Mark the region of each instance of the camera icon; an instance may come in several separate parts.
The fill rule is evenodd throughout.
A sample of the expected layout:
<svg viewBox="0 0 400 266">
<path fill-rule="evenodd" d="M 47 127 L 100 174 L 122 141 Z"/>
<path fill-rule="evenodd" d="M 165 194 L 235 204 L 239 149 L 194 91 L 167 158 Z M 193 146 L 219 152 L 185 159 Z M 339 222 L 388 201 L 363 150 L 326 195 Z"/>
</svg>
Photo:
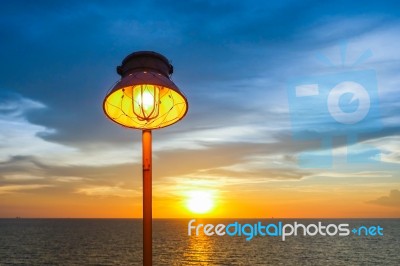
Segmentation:
<svg viewBox="0 0 400 266">
<path fill-rule="evenodd" d="M 320 140 L 319 148 L 310 152 L 304 152 L 299 155 L 298 161 L 300 166 L 307 168 L 324 168 L 331 167 L 333 162 L 332 147 L 332 142 L 335 137 L 346 137 L 347 157 L 347 162 L 370 163 L 377 160 L 380 152 L 376 149 L 364 146 L 358 143 L 358 137 L 362 134 L 371 133 L 381 130 L 382 126 L 379 113 L 379 101 L 375 71 L 370 70 L 342 72 L 327 75 L 303 77 L 289 80 L 287 88 L 293 137 L 294 140 L 305 141 Z"/>
</svg>

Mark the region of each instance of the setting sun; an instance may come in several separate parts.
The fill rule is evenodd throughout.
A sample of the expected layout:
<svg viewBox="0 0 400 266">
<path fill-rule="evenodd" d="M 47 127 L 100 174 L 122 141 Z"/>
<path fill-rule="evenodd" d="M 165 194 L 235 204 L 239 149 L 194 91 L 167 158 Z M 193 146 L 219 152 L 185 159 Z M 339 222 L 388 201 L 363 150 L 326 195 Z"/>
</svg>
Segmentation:
<svg viewBox="0 0 400 266">
<path fill-rule="evenodd" d="M 207 212 L 211 210 L 212 209 L 214 205 L 213 198 L 210 192 L 206 191 L 192 191 L 188 193 L 187 206 L 190 211 L 194 213 L 202 214 Z"/>
</svg>

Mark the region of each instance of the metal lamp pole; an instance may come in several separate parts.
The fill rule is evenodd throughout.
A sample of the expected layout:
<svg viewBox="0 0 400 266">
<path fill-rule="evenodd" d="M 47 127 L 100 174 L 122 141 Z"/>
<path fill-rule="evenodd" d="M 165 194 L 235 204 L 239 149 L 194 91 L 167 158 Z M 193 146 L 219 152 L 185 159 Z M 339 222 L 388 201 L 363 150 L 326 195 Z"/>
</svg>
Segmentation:
<svg viewBox="0 0 400 266">
<path fill-rule="evenodd" d="M 152 133 L 151 129 L 158 129 L 169 126 L 178 122 L 185 116 L 188 110 L 188 103 L 185 96 L 170 78 L 173 72 L 173 68 L 166 57 L 158 53 L 150 51 L 139 51 L 128 55 L 117 68 L 117 73 L 122 77 L 107 94 L 103 102 L 103 109 L 106 116 L 114 122 L 128 128 L 137 129 L 142 130 L 143 186 L 143 265 L 148 266 L 152 266 Z"/>
<path fill-rule="evenodd" d="M 152 134 L 151 130 L 142 130 L 142 146 L 143 158 L 142 156 L 143 164 L 143 266 L 152 266 Z"/>
</svg>

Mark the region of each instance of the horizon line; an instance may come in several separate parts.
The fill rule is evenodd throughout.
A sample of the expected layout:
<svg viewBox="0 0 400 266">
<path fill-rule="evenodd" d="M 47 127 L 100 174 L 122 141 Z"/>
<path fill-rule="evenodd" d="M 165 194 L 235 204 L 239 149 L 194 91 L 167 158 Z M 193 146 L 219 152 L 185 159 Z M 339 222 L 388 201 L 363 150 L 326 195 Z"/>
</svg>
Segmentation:
<svg viewBox="0 0 400 266">
<path fill-rule="evenodd" d="M 261 219 L 275 220 L 280 219 L 288 219 L 292 220 L 297 219 L 309 219 L 307 220 L 316 219 L 320 219 L 324 220 L 331 219 L 400 219 L 400 217 L 293 217 L 236 217 L 193 217 L 189 218 L 181 217 L 162 217 L 158 218 L 153 218 L 153 220 L 188 220 L 194 219 L 198 220 L 213 219 L 244 219 L 248 220 Z M 23 219 L 111 219 L 109 220 L 116 219 L 123 219 L 130 220 L 128 219 L 139 220 L 143 220 L 143 217 L 22 217 L 16 216 L 18 217 L 0 217 L 0 219 L 16 219 L 14 220 Z"/>
</svg>

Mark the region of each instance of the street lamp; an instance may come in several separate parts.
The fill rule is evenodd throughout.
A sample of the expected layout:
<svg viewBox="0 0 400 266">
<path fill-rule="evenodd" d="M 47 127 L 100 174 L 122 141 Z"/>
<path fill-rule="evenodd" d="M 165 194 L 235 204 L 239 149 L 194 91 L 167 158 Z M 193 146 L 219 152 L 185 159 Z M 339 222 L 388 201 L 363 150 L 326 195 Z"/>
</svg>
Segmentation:
<svg viewBox="0 0 400 266">
<path fill-rule="evenodd" d="M 122 65 L 117 67 L 117 73 L 121 75 L 121 79 L 108 93 L 105 98 L 103 104 L 103 109 L 106 116 L 114 122 L 125 127 L 143 130 L 142 131 L 143 173 L 143 265 L 148 266 L 152 266 L 152 137 L 151 130 L 165 127 L 173 124 L 181 120 L 186 114 L 188 110 L 188 103 L 186 98 L 176 85 L 169 79 L 173 71 L 173 66 L 169 63 L 168 59 L 159 53 L 147 51 L 141 51 L 130 54 L 122 61 Z"/>
</svg>

